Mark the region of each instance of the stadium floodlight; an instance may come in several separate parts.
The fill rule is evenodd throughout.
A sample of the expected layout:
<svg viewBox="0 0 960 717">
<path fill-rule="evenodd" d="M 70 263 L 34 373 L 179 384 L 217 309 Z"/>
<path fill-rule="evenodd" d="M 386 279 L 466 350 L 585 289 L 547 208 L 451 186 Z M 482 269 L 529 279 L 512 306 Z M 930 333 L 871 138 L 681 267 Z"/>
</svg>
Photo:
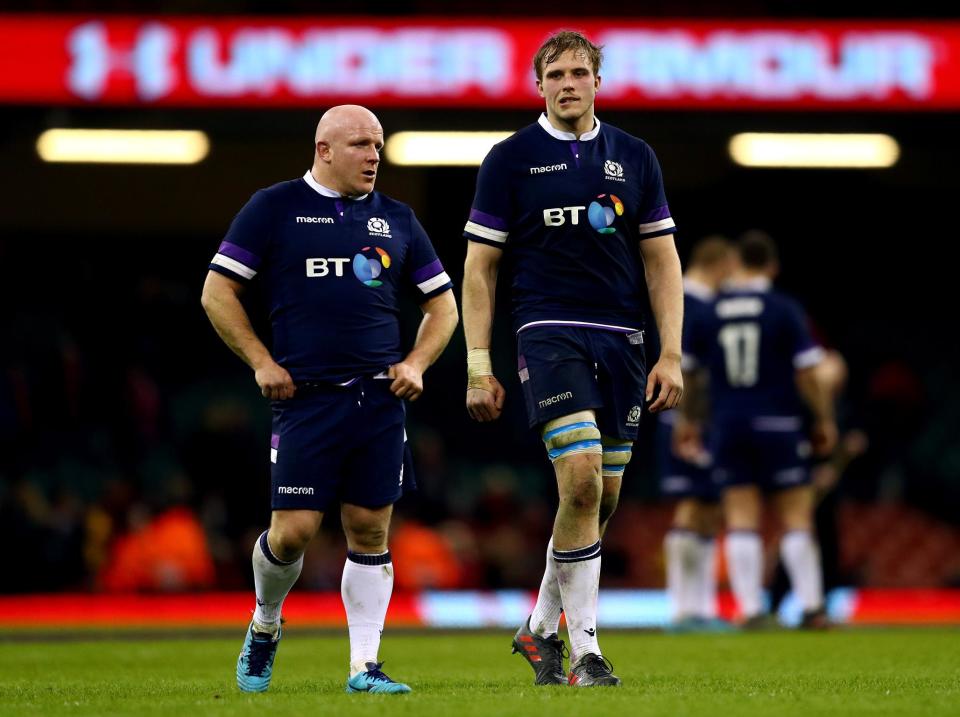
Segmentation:
<svg viewBox="0 0 960 717">
<path fill-rule="evenodd" d="M 896 163 L 900 154 L 900 148 L 894 137 L 884 134 L 741 133 L 732 137 L 728 147 L 730 155 L 736 163 L 746 167 L 807 168 L 888 168 Z"/>
<path fill-rule="evenodd" d="M 203 160 L 209 152 L 210 141 L 204 132 L 193 130 L 125 130 L 103 129 L 60 129 L 45 130 L 37 139 L 36 148 L 39 155 L 46 162 L 144 164 L 194 164 Z"/>
<path fill-rule="evenodd" d="M 513 132 L 410 132 L 393 133 L 387 140 L 384 148 L 386 158 L 391 164 L 413 166 L 478 166 L 494 144 L 511 136 Z"/>
</svg>

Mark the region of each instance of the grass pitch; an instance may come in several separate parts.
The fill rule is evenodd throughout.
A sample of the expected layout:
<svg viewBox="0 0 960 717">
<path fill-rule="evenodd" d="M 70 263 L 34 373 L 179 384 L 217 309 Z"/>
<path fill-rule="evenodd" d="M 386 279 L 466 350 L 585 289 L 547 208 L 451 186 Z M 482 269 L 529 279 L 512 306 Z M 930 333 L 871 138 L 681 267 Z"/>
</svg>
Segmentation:
<svg viewBox="0 0 960 717">
<path fill-rule="evenodd" d="M 817 634 L 784 632 L 711 636 L 605 632 L 601 643 L 625 686 L 619 689 L 535 688 L 531 670 L 519 656 L 509 654 L 511 634 L 497 631 L 485 634 L 387 634 L 381 654 L 388 674 L 413 686 L 411 695 L 345 695 L 347 637 L 298 634 L 294 625 L 281 643 L 270 693 L 245 695 L 235 688 L 234 667 L 245 629 L 241 625 L 233 638 L 112 639 L 65 641 L 4 641 L 0 636 L 0 715 L 256 715 L 378 715 L 463 717 L 497 715 L 570 715 L 632 717 L 639 715 L 803 715 L 960 715 L 960 630 L 841 631 Z"/>
</svg>

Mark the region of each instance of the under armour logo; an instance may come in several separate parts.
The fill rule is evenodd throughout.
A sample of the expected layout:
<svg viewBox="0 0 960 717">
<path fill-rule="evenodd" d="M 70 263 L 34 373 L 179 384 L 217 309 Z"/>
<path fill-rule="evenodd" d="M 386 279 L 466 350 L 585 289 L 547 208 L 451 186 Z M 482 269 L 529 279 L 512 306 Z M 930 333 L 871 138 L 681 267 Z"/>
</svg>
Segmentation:
<svg viewBox="0 0 960 717">
<path fill-rule="evenodd" d="M 266 603 L 258 598 L 256 598 L 256 604 L 261 607 L 265 605 Z"/>
<path fill-rule="evenodd" d="M 177 36 L 170 27 L 159 23 L 148 23 L 139 28 L 131 44 L 110 37 L 107 24 L 96 21 L 80 25 L 71 31 L 67 42 L 71 57 L 71 65 L 67 74 L 67 82 L 70 90 L 86 100 L 97 100 L 109 92 L 111 83 L 120 78 L 132 77 L 138 98 L 145 101 L 153 101 L 166 96 L 175 88 L 179 80 L 173 61 L 177 45 Z"/>
<path fill-rule="evenodd" d="M 590 628 L 588 629 L 584 629 L 584 632 L 588 634 L 590 637 L 594 637 L 596 633 L 596 629 L 594 628 Z"/>
</svg>

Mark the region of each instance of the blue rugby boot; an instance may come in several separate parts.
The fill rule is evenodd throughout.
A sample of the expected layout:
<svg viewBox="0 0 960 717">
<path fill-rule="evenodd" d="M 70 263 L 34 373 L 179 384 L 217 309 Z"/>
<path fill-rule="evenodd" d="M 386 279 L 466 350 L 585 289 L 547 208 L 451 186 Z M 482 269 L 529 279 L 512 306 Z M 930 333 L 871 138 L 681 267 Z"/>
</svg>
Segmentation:
<svg viewBox="0 0 960 717">
<path fill-rule="evenodd" d="M 372 693 L 386 693 L 397 694 L 408 693 L 412 691 L 408 685 L 394 681 L 380 670 L 384 662 L 366 662 L 366 671 L 359 672 L 348 679 L 346 686 L 346 692 L 351 693 L 367 692 Z"/>
<path fill-rule="evenodd" d="M 273 664 L 281 634 L 282 628 L 278 628 L 276 635 L 254 631 L 254 623 L 251 621 L 237 664 L 236 671 L 237 685 L 242 692 L 263 692 L 267 690 L 271 682 Z"/>
</svg>

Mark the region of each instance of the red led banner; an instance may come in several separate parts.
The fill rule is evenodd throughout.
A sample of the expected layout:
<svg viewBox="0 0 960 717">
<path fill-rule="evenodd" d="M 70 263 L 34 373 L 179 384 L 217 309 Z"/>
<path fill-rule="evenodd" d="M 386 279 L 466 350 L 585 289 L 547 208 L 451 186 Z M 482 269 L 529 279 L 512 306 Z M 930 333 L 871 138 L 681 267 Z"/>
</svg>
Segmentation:
<svg viewBox="0 0 960 717">
<path fill-rule="evenodd" d="M 618 21 L 615 25 L 606 20 L 508 21 L 450 18 L 312 18 L 84 17 L 48 15 L 0 16 L 0 102 L 11 104 L 188 106 L 323 106 L 355 101 L 375 107 L 534 107 L 539 105 L 530 60 L 547 34 L 562 27 L 578 28 L 606 47 L 599 106 L 629 109 L 960 109 L 960 23 L 906 22 Z"/>
</svg>

